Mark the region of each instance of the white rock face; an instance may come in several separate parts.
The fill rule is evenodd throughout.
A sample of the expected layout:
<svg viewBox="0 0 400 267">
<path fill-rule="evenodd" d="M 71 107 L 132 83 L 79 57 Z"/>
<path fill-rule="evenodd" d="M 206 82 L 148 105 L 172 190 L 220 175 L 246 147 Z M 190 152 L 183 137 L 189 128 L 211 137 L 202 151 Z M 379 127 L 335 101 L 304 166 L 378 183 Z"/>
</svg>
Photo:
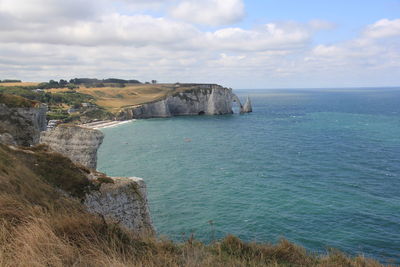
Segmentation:
<svg viewBox="0 0 400 267">
<path fill-rule="evenodd" d="M 2 134 L 4 139 L 8 140 L 11 134 L 13 141 L 16 145 L 27 146 L 34 145 L 39 142 L 40 132 L 46 130 L 47 123 L 46 122 L 46 116 L 47 106 L 43 106 L 35 108 L 9 108 L 4 104 L 0 104 L 0 134 Z"/>
<path fill-rule="evenodd" d="M 137 233 L 142 234 L 151 233 L 154 231 L 149 213 L 147 200 L 146 185 L 142 179 L 133 177 L 129 178 L 122 178 L 112 177 L 114 183 L 103 183 L 98 191 L 94 191 L 87 195 L 84 204 L 90 212 L 103 214 L 106 217 L 110 217 Z"/>
<path fill-rule="evenodd" d="M 192 89 L 169 96 L 165 99 L 137 106 L 127 108 L 119 114 L 118 119 L 123 120 L 138 118 L 170 117 L 172 116 L 187 115 L 213 115 L 232 114 L 232 103 L 237 101 L 241 108 L 240 101 L 235 94 L 233 94 L 232 90 L 218 85 L 204 85 L 194 89 Z"/>
<path fill-rule="evenodd" d="M 97 151 L 103 140 L 104 136 L 101 131 L 77 126 L 60 125 L 51 131 L 42 132 L 40 139 L 40 142 L 49 146 L 51 150 L 62 154 L 70 158 L 73 162 L 81 164 L 92 169 L 96 169 L 97 163 Z"/>
<path fill-rule="evenodd" d="M 114 183 L 102 183 L 99 190 L 94 190 L 85 196 L 84 204 L 90 212 L 96 213 L 111 218 L 139 234 L 144 233 L 151 233 L 154 231 L 150 217 L 147 200 L 146 186 L 144 182 L 141 178 L 134 178 L 110 177 Z M 79 163 L 92 169 L 95 169 L 97 164 L 97 151 L 103 140 L 104 136 L 101 131 L 77 126 L 61 125 L 50 131 L 43 132 L 40 139 L 41 143 L 48 145 L 51 150 L 58 152 L 68 157 L 74 162 Z M 88 179 L 97 179 L 96 172 L 94 171 L 88 175 Z"/>
<path fill-rule="evenodd" d="M 252 112 L 252 108 L 251 101 L 249 97 L 248 96 L 242 110 L 242 113 L 248 113 Z"/>
</svg>

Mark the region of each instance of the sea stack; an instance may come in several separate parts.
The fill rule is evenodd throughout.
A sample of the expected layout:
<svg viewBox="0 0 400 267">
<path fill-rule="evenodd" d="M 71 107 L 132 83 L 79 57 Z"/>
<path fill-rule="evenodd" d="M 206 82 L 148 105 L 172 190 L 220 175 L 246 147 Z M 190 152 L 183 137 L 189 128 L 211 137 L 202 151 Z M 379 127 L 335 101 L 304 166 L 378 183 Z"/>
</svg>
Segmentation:
<svg viewBox="0 0 400 267">
<path fill-rule="evenodd" d="M 242 112 L 240 113 L 248 113 L 252 112 L 252 108 L 251 101 L 249 97 L 247 97 L 246 101 L 242 109 Z"/>
</svg>

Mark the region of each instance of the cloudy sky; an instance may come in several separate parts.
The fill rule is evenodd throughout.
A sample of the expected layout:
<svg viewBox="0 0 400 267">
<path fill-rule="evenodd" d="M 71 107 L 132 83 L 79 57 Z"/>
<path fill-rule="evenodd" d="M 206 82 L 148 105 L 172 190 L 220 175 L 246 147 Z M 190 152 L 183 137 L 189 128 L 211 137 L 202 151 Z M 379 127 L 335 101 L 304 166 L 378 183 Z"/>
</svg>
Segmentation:
<svg viewBox="0 0 400 267">
<path fill-rule="evenodd" d="M 54 79 L 81 77 L 107 78 L 111 77 L 137 79 L 144 81 L 155 79 L 161 82 L 205 82 L 216 83 L 235 88 L 293 88 L 318 87 L 400 86 L 400 0 L 210 0 L 0 0 L 0 79 L 17 78 L 27 81 L 40 81 Z"/>
</svg>

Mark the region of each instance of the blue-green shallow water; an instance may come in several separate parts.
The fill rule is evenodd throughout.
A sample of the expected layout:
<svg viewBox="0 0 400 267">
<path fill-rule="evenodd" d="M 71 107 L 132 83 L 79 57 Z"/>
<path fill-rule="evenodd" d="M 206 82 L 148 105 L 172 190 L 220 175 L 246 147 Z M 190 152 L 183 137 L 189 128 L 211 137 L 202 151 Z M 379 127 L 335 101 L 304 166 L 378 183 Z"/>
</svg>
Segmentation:
<svg viewBox="0 0 400 267">
<path fill-rule="evenodd" d="M 267 90 L 235 91 L 242 98 L 249 94 L 253 101 L 254 113 L 245 115 L 178 117 L 169 119 L 156 119 L 142 120 L 116 127 L 102 130 L 106 136 L 99 153 L 98 169 L 112 176 L 136 176 L 144 178 L 148 186 L 151 214 L 158 232 L 175 240 L 182 240 L 183 232 L 188 236 L 192 233 L 201 240 L 210 241 L 213 237 L 220 238 L 229 233 L 234 234 L 248 241 L 276 242 L 281 236 L 315 251 L 325 251 L 327 247 L 334 247 L 354 255 L 359 253 L 387 262 L 400 263 L 400 89 L 371 89 L 327 90 Z M 208 224 L 211 219 L 214 223 L 213 228 Z"/>
</svg>

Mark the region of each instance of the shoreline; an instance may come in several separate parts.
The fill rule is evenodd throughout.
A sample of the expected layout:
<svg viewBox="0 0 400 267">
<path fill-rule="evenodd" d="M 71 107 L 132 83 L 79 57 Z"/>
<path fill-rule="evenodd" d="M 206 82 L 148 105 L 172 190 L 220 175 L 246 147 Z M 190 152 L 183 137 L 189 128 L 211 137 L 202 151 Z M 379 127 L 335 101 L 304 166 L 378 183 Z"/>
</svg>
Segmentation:
<svg viewBox="0 0 400 267">
<path fill-rule="evenodd" d="M 79 125 L 82 127 L 93 129 L 103 129 L 108 128 L 115 127 L 131 122 L 135 121 L 137 119 L 131 119 L 133 120 L 115 121 L 109 120 L 103 121 L 99 121 L 83 124 Z"/>
</svg>

